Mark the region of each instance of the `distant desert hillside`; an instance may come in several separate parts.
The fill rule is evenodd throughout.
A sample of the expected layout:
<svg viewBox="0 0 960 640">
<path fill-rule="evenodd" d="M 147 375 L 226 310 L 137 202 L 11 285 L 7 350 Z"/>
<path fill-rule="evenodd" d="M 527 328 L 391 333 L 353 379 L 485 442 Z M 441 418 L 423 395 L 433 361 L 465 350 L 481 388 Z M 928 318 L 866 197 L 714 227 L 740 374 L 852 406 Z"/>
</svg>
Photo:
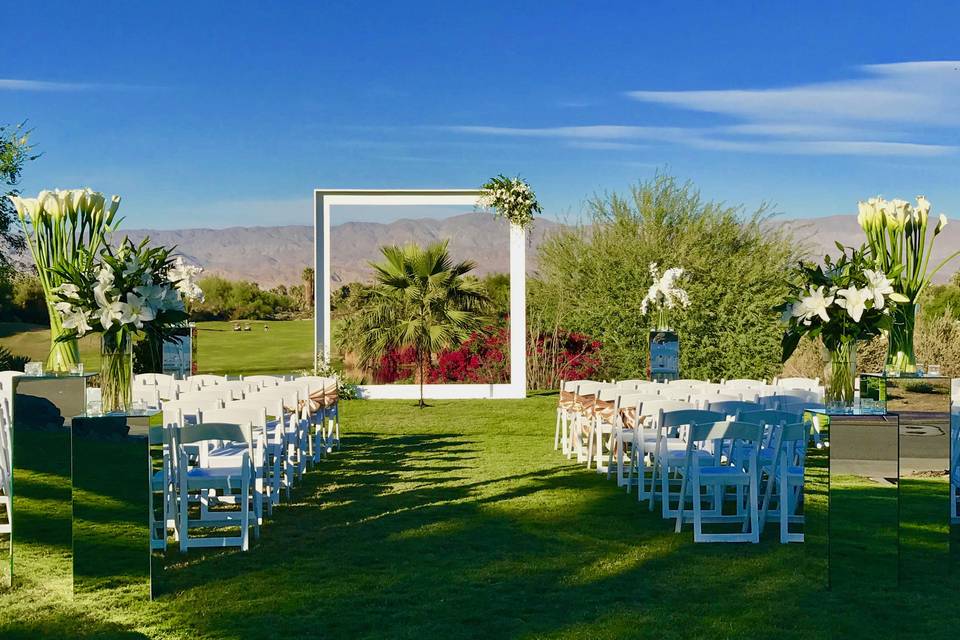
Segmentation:
<svg viewBox="0 0 960 640">
<path fill-rule="evenodd" d="M 477 263 L 476 273 L 483 274 L 509 271 L 509 234 L 506 222 L 491 215 L 468 213 L 443 219 L 401 219 L 389 223 L 349 222 L 333 226 L 331 239 L 333 279 L 337 282 L 366 280 L 372 277 L 368 262 L 380 258 L 379 249 L 382 245 L 417 243 L 421 245 L 448 238 L 451 254 L 458 260 L 470 259 Z M 309 226 L 277 226 L 273 227 L 236 227 L 221 229 L 135 230 L 123 232 L 136 241 L 148 234 L 157 244 L 174 245 L 189 260 L 204 267 L 207 273 L 222 275 L 229 278 L 256 281 L 264 288 L 299 282 L 304 268 L 313 265 L 313 228 Z M 527 251 L 528 270 L 534 270 L 536 249 L 546 234 L 560 225 L 541 219 L 536 222 Z"/>
<path fill-rule="evenodd" d="M 303 268 L 313 264 L 313 229 L 309 226 L 275 226 L 271 227 L 235 227 L 222 229 L 134 230 L 124 232 L 136 241 L 147 234 L 158 244 L 173 245 L 191 261 L 204 267 L 207 273 L 258 282 L 264 288 L 300 282 Z M 456 259 L 470 259 L 477 262 L 477 273 L 507 272 L 509 262 L 508 232 L 505 222 L 492 216 L 469 213 L 442 219 L 402 219 L 390 223 L 350 222 L 332 227 L 332 263 L 335 282 L 346 282 L 370 279 L 369 261 L 379 258 L 378 248 L 386 244 L 425 243 L 449 237 L 451 251 Z M 813 258 L 836 251 L 835 239 L 847 245 L 863 243 L 863 235 L 853 216 L 845 215 L 802 220 L 777 220 L 771 224 L 786 227 L 809 249 Z M 540 218 L 536 224 L 527 248 L 527 272 L 536 270 L 536 251 L 546 235 L 562 226 Z M 960 248 L 960 222 L 948 226 L 937 241 L 933 262 Z M 959 267 L 953 264 L 938 276 L 937 281 L 946 281 Z"/>
</svg>

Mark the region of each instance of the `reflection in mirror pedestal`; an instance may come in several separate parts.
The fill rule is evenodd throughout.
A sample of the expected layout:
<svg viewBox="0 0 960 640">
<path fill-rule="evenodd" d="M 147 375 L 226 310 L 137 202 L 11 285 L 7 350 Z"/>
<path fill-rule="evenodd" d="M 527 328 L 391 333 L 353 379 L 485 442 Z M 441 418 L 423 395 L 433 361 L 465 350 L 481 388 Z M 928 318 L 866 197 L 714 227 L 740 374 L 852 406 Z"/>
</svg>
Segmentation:
<svg viewBox="0 0 960 640">
<path fill-rule="evenodd" d="M 667 330 L 649 331 L 649 348 L 648 379 L 660 382 L 679 379 L 679 338 L 677 333 Z"/>
<path fill-rule="evenodd" d="M 151 537 L 150 528 L 153 493 L 152 488 L 153 462 L 150 443 L 151 428 L 158 432 L 163 420 L 159 411 L 129 415 L 79 416 L 73 419 L 73 512 L 74 588 L 77 593 L 94 591 L 101 588 L 122 588 L 135 597 L 146 599 L 151 597 Z"/>
<path fill-rule="evenodd" d="M 830 589 L 855 591 L 893 589 L 897 584 L 898 562 L 898 420 L 896 415 L 863 415 L 835 414 L 829 416 L 829 579 Z"/>
<path fill-rule="evenodd" d="M 72 572 L 70 449 L 71 444 L 70 417 L 85 411 L 87 376 L 20 376 L 13 379 L 14 395 L 11 438 L 12 442 L 12 531 L 10 549 L 10 576 L 13 584 L 43 584 L 46 589 L 67 595 L 71 594 Z"/>
<path fill-rule="evenodd" d="M 890 378 L 885 380 L 887 410 L 899 415 L 900 461 L 900 586 L 905 589 L 918 588 L 929 589 L 939 582 L 945 588 L 951 576 L 950 549 L 950 524 L 949 511 L 951 442 L 950 437 L 950 379 L 925 377 L 920 379 Z"/>
</svg>

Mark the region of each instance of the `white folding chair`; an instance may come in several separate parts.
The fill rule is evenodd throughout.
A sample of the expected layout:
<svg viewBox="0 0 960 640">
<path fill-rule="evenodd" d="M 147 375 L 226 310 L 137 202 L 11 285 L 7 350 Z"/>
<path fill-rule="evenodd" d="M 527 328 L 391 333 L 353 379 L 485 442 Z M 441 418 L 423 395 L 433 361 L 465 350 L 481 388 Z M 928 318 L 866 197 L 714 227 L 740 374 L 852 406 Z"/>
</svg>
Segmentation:
<svg viewBox="0 0 960 640">
<path fill-rule="evenodd" d="M 614 427 L 609 447 L 609 454 L 607 466 L 607 478 L 611 478 L 614 451 L 616 453 L 617 481 L 617 487 L 626 486 L 629 494 L 632 483 L 632 475 L 630 471 L 635 453 L 633 449 L 635 445 L 635 430 L 643 427 L 637 423 L 640 416 L 642 402 L 655 400 L 659 398 L 657 394 L 632 392 L 623 393 L 621 388 L 616 401 L 616 406 Z"/>
<path fill-rule="evenodd" d="M 761 522 L 765 523 L 769 520 L 780 521 L 780 543 L 804 542 L 804 533 L 790 533 L 790 524 L 803 524 L 805 518 L 799 512 L 803 502 L 804 471 L 806 454 L 806 446 L 809 439 L 810 423 L 799 421 L 777 427 L 774 431 L 773 457 L 774 463 L 768 474 L 761 511 Z M 778 508 L 772 509 L 770 504 L 775 500 Z M 765 464 L 761 461 L 761 469 Z"/>
<path fill-rule="evenodd" d="M 275 387 L 252 394 L 243 400 L 230 403 L 232 407 L 254 407 L 265 410 L 268 422 L 265 431 L 265 458 L 269 476 L 270 506 L 280 503 L 280 491 L 286 491 L 289 500 L 295 482 L 302 469 L 301 462 L 306 453 L 307 426 L 306 421 L 300 418 L 301 413 L 298 409 L 300 401 L 300 390 L 295 387 Z"/>
<path fill-rule="evenodd" d="M 759 516 L 759 486 L 757 460 L 763 429 L 761 425 L 723 420 L 711 423 L 694 423 L 689 426 L 687 445 L 681 473 L 681 487 L 675 527 L 676 533 L 681 531 L 685 515 L 692 511 L 695 542 L 759 542 L 760 529 Z M 703 533 L 703 523 L 742 523 L 742 532 L 726 533 Z M 736 488 L 735 514 L 725 514 L 726 490 L 732 486 Z M 746 452 L 746 459 L 730 459 L 720 453 L 723 449 Z M 708 490 L 707 496 L 711 502 L 711 508 L 705 511 L 702 505 L 705 496 L 700 492 L 705 486 Z M 714 453 L 705 455 L 708 443 L 713 445 Z M 687 510 L 686 504 L 688 497 L 692 503 L 692 510 Z"/>
<path fill-rule="evenodd" d="M 783 378 L 775 377 L 772 382 L 773 386 L 779 387 L 785 389 L 789 389 L 806 390 L 818 392 L 822 389 L 819 377 L 815 378 L 797 377 L 787 377 Z"/>
<path fill-rule="evenodd" d="M 738 400 L 722 400 L 716 401 L 708 402 L 704 408 L 709 411 L 726 414 L 729 420 L 738 420 L 738 416 L 740 412 L 749 412 L 762 410 L 763 406 L 758 403 Z"/>
<path fill-rule="evenodd" d="M 249 530 L 253 527 L 255 536 L 259 536 L 257 493 L 255 489 L 255 466 L 257 453 L 252 423 L 219 423 L 209 422 L 196 425 L 177 426 L 174 431 L 173 441 L 177 457 L 177 489 L 178 513 L 177 524 L 180 550 L 185 553 L 189 548 L 238 546 L 245 551 L 249 549 Z M 239 452 L 230 458 L 229 463 L 211 467 L 191 466 L 184 446 L 190 444 L 203 444 L 210 442 L 240 443 Z M 238 535 L 190 536 L 191 529 L 239 527 Z M 198 504 L 201 511 L 199 518 L 190 518 L 190 504 Z M 222 509 L 211 512 L 207 507 L 215 499 Z M 222 506 L 233 503 L 237 508 L 230 512 Z M 220 461 L 226 463 L 225 457 Z"/>
<path fill-rule="evenodd" d="M 586 449 L 589 444 L 589 437 L 592 433 L 592 425 L 594 413 L 594 405 L 596 401 L 596 395 L 601 389 L 615 386 L 607 383 L 588 381 L 579 384 L 575 393 L 573 409 L 573 419 L 570 432 L 571 444 L 568 450 L 568 459 L 575 454 L 578 462 L 584 462 L 586 458 Z"/>
<path fill-rule="evenodd" d="M 135 384 L 132 387 L 132 400 L 134 403 L 141 402 L 145 403 L 148 407 L 152 408 L 159 409 L 161 405 L 161 398 L 159 388 L 153 385 Z"/>
<path fill-rule="evenodd" d="M 567 454 L 569 446 L 569 439 L 568 435 L 569 427 L 569 420 L 571 420 L 577 386 L 584 381 L 580 380 L 572 381 L 561 381 L 559 392 L 558 404 L 556 414 L 554 450 L 561 449 L 563 454 Z"/>
<path fill-rule="evenodd" d="M 225 389 L 218 386 L 208 386 L 201 390 L 182 393 L 178 394 L 176 400 L 193 404 L 201 403 L 203 404 L 218 400 L 223 403 L 231 398 L 231 393 L 229 389 Z"/>
<path fill-rule="evenodd" d="M 188 381 L 196 383 L 202 387 L 210 387 L 219 385 L 227 381 L 226 376 L 221 376 L 210 374 L 197 374 L 187 377 Z"/>
<path fill-rule="evenodd" d="M 248 376 L 241 376 L 239 380 L 247 382 L 253 382 L 259 384 L 262 389 L 278 386 L 284 380 L 281 378 L 276 376 L 266 375 L 252 375 Z"/>
<path fill-rule="evenodd" d="M 689 448 L 688 433 L 691 425 L 698 423 L 711 423 L 725 420 L 724 414 L 696 409 L 667 410 L 660 408 L 655 424 L 656 434 L 653 458 L 650 503 L 652 511 L 657 479 L 659 475 L 661 508 L 662 517 L 666 519 L 676 515 L 676 511 L 672 507 L 672 498 L 671 483 L 676 484 L 671 477 L 684 466 Z M 706 450 L 697 449 L 697 455 L 710 456 Z M 678 494 L 679 503 L 682 507 L 682 500 Z"/>
</svg>

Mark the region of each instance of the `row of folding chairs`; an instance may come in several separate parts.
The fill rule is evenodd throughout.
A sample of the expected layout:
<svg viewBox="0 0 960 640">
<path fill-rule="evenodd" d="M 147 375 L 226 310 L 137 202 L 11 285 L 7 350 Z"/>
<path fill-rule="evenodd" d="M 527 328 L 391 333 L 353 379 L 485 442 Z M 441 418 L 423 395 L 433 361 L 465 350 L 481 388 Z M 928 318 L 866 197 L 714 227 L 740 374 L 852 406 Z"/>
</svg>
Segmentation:
<svg viewBox="0 0 960 640">
<path fill-rule="evenodd" d="M 802 521 L 801 509 L 804 460 L 813 425 L 803 414 L 819 406 L 816 380 L 792 389 L 759 381 L 725 381 L 717 385 L 693 379 L 658 385 L 639 380 L 614 382 L 576 381 L 562 385 L 554 447 L 612 477 L 615 468 L 618 487 L 637 488 L 639 501 L 647 501 L 651 511 L 659 500 L 663 518 L 675 518 L 678 532 L 685 520 L 693 523 L 695 541 L 758 541 L 763 522 L 779 521 L 781 542 L 802 540 L 802 533 L 791 532 L 790 525 Z M 731 393 L 736 388 L 775 386 L 773 393 L 746 400 Z M 742 532 L 710 533 L 703 530 L 704 523 L 741 522 Z"/>
<path fill-rule="evenodd" d="M 293 489 L 309 468 L 341 444 L 336 378 L 304 377 L 287 380 L 274 377 L 270 380 L 221 381 L 161 403 L 164 427 L 151 434 L 156 445 L 163 447 L 162 465 L 153 472 L 154 509 L 152 526 L 154 548 L 165 548 L 171 534 L 183 552 L 195 547 L 237 546 L 246 551 L 251 535 L 258 538 L 263 521 L 284 498 L 289 499 Z M 225 527 L 229 528 L 227 533 L 216 530 Z"/>
<path fill-rule="evenodd" d="M 617 382 L 602 382 L 586 380 L 562 382 L 555 424 L 554 449 L 561 448 L 568 457 L 577 456 L 578 461 L 586 461 L 589 467 L 593 459 L 602 465 L 602 451 L 598 440 L 608 433 L 593 433 L 593 415 L 604 416 L 613 415 L 617 396 L 624 392 L 634 392 L 657 396 L 661 399 L 689 402 L 700 408 L 706 408 L 708 404 L 745 402 L 757 405 L 761 408 L 795 412 L 823 408 L 823 389 L 818 379 L 790 378 L 768 385 L 766 381 L 741 379 L 713 383 L 706 381 L 682 379 L 663 383 L 641 380 L 625 380 Z M 814 442 L 819 447 L 825 445 L 821 438 L 819 421 L 815 421 Z M 589 414 L 590 419 L 584 419 Z"/>
</svg>

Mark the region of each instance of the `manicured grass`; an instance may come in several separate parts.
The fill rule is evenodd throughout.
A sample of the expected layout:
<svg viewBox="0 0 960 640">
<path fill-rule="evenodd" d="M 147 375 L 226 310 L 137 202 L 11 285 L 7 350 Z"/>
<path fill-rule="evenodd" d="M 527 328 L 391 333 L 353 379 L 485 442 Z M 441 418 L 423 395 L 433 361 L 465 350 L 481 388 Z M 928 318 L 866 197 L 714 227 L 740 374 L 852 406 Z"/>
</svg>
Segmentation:
<svg viewBox="0 0 960 640">
<path fill-rule="evenodd" d="M 6 347 L 15 355 L 28 356 L 31 360 L 45 362 L 50 352 L 50 336 L 48 328 L 37 325 L 22 323 L 0 322 L 0 346 Z M 99 336 L 89 335 L 80 340 L 81 359 L 87 371 L 97 371 L 99 367 L 99 355 L 100 343 Z"/>
<path fill-rule="evenodd" d="M 759 545 L 694 545 L 689 528 L 675 535 L 672 526 L 604 478 L 566 459 L 552 449 L 555 395 L 516 401 L 438 401 L 421 411 L 408 401 L 356 401 L 342 403 L 344 447 L 307 476 L 293 503 L 277 509 L 250 552 L 221 551 L 193 552 L 169 572 L 170 593 L 149 604 L 119 589 L 69 600 L 33 584 L 0 597 L 0 637 L 237 638 L 663 638 L 949 638 L 959 624 L 954 594 L 931 590 L 872 591 L 865 585 L 840 593 L 825 590 L 823 456 L 811 456 L 816 481 L 810 485 L 808 544 L 780 545 L 771 526 Z"/>
<path fill-rule="evenodd" d="M 197 324 L 198 372 L 220 374 L 239 374 L 287 373 L 312 368 L 314 341 L 314 324 L 312 320 L 278 321 L 202 322 Z M 233 331 L 236 324 L 252 327 L 250 331 Z"/>
<path fill-rule="evenodd" d="M 236 322 L 198 322 L 197 350 L 198 373 L 235 374 L 287 373 L 312 368 L 314 324 L 312 320 L 292 320 L 288 321 L 241 321 L 239 326 L 251 326 L 251 331 L 233 331 Z M 15 354 L 28 356 L 34 360 L 45 361 L 49 350 L 49 330 L 40 326 L 17 323 L 0 323 L 0 343 Z M 81 340 L 81 356 L 87 370 L 97 371 L 99 367 L 99 336 L 87 336 Z"/>
</svg>

